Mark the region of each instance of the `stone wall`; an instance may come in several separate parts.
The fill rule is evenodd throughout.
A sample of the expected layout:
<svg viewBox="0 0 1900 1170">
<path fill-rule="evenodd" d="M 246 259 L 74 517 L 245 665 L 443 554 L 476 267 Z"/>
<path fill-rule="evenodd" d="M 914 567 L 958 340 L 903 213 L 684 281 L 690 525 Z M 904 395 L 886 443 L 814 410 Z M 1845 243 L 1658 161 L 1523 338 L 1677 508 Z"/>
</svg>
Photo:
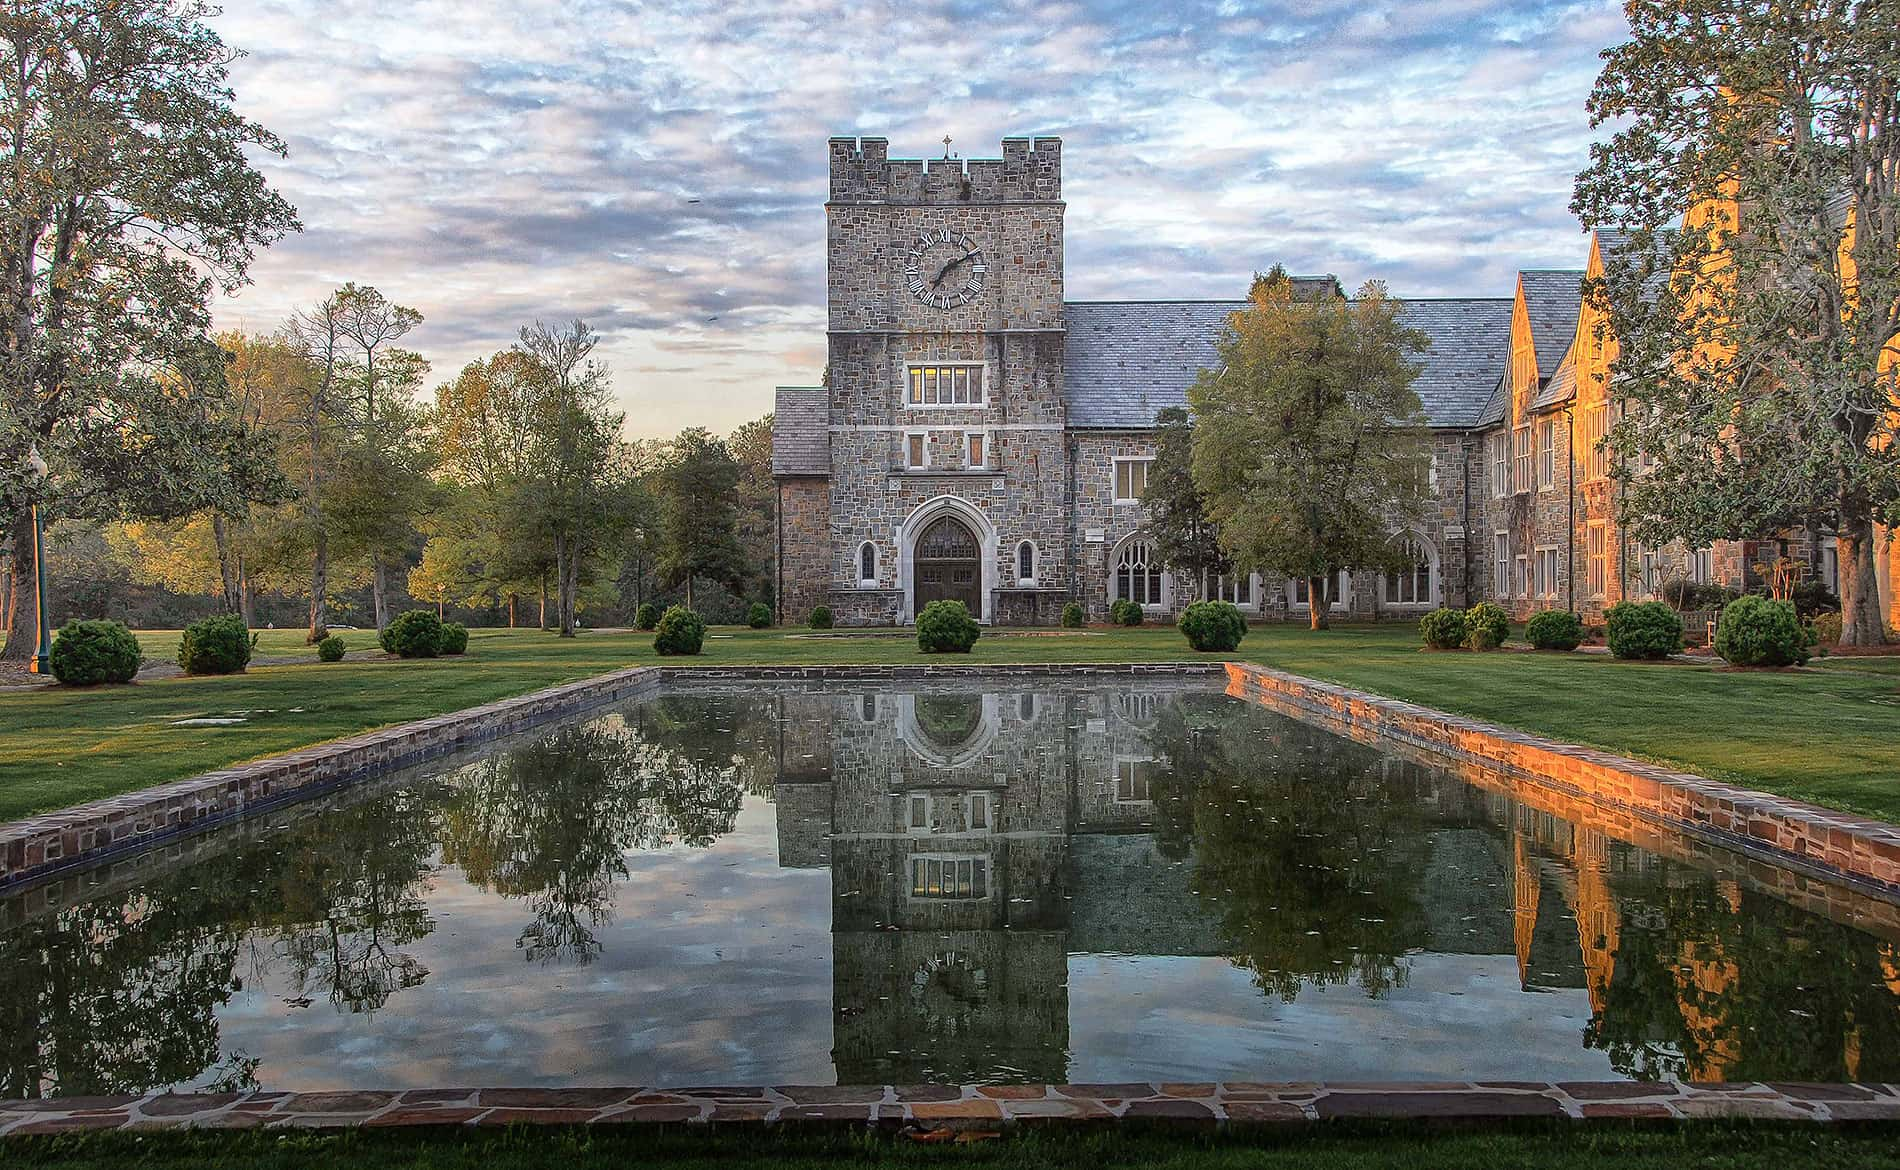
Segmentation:
<svg viewBox="0 0 1900 1170">
<path fill-rule="evenodd" d="M 795 625 L 806 623 L 814 607 L 829 600 L 833 541 L 830 524 L 830 481 L 819 477 L 781 477 L 777 482 L 778 510 L 778 624 Z"/>
</svg>

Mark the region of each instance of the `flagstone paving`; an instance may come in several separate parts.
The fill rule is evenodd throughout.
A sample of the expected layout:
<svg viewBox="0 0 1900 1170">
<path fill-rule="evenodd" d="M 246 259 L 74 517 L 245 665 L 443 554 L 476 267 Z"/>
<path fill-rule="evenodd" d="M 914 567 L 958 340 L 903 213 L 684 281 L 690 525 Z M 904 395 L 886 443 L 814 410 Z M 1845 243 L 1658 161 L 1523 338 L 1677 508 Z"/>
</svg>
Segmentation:
<svg viewBox="0 0 1900 1170">
<path fill-rule="evenodd" d="M 1250 1082 L 1049 1085 L 793 1086 L 772 1087 L 429 1089 L 402 1091 L 275 1092 L 123 1095 L 0 1102 L 0 1136 L 111 1129 L 586 1124 L 713 1124 L 820 1123 L 930 1129 L 1022 1124 L 1160 1123 L 1199 1126 L 1307 1123 L 1336 1119 L 1430 1119 L 1477 1121 L 1535 1117 L 1583 1120 L 1729 1118 L 1818 1122 L 1900 1122 L 1900 1084 L 1663 1084 L 1620 1082 L 1254 1083 Z"/>
</svg>

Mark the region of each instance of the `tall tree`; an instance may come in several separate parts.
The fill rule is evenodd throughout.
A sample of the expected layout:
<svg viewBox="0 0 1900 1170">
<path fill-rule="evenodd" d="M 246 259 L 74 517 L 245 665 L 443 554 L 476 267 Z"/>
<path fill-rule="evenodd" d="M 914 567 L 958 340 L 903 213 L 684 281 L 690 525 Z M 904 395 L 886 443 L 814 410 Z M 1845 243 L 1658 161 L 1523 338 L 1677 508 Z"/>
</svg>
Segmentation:
<svg viewBox="0 0 1900 1170">
<path fill-rule="evenodd" d="M 346 384 L 352 372 L 343 325 L 343 307 L 334 292 L 316 305 L 293 315 L 285 326 L 285 338 L 303 367 L 286 400 L 287 422 L 294 429 L 298 458 L 302 530 L 311 564 L 307 640 L 314 644 L 327 636 L 327 601 L 331 564 L 330 518 L 326 515 L 327 490 L 340 442 L 344 439 L 348 407 Z"/>
<path fill-rule="evenodd" d="M 391 560 L 405 555 L 414 535 L 414 521 L 428 495 L 427 474 L 431 455 L 426 440 L 426 416 L 413 400 L 429 367 L 420 355 L 394 345 L 424 319 L 417 310 L 392 302 L 377 288 L 347 283 L 335 293 L 338 332 L 351 348 L 350 413 L 354 440 L 345 456 L 347 499 L 337 501 L 368 559 L 371 573 L 374 620 L 379 631 L 389 623 L 388 566 Z"/>
<path fill-rule="evenodd" d="M 1208 514 L 1237 569 L 1275 572 L 1307 582 L 1312 629 L 1327 627 L 1328 584 L 1342 570 L 1395 567 L 1401 556 L 1393 537 L 1422 507 L 1430 452 L 1422 407 L 1412 385 L 1419 369 L 1407 359 L 1427 346 L 1425 335 L 1403 326 L 1381 283 L 1369 282 L 1351 302 L 1330 292 L 1296 295 L 1292 281 L 1278 267 L 1253 289 L 1248 309 L 1233 314 L 1217 343 L 1218 365 L 1202 371 L 1188 393 L 1196 421 L 1191 478 L 1206 498 Z"/>
<path fill-rule="evenodd" d="M 727 446 L 740 468 L 736 534 L 747 560 L 747 593 L 775 608 L 773 565 L 776 552 L 776 486 L 771 467 L 773 415 L 769 414 L 740 426 L 727 438 Z"/>
<path fill-rule="evenodd" d="M 1157 414 L 1155 457 L 1149 468 L 1147 485 L 1142 497 L 1157 555 L 1198 596 L 1209 576 L 1230 572 L 1230 559 L 1220 544 L 1218 530 L 1209 517 L 1207 499 L 1192 478 L 1193 434 L 1192 416 L 1182 407 L 1170 407 Z"/>
<path fill-rule="evenodd" d="M 557 615 L 560 637 L 574 637 L 580 587 L 593 555 L 607 545 L 624 512 L 616 505 L 628 477 L 628 450 L 621 436 L 625 416 L 611 407 L 611 384 L 606 367 L 591 358 L 599 336 L 582 320 L 555 328 L 538 321 L 521 330 L 517 348 L 541 368 L 544 387 L 535 416 L 538 451 L 533 492 L 543 524 L 553 540 L 558 588 Z"/>
<path fill-rule="evenodd" d="M 1620 504 L 1626 522 L 1646 541 L 1761 538 L 1801 525 L 1830 527 L 1838 534 L 1844 644 L 1883 642 L 1874 559 L 1874 525 L 1900 519 L 1900 191 L 1900 7 L 1885 0 L 1628 0 L 1629 41 L 1610 50 L 1589 102 L 1592 123 L 1621 125 L 1577 179 L 1572 208 L 1587 225 L 1629 234 L 1628 246 L 1614 249 L 1587 294 L 1605 311 L 1617 350 L 1610 389 L 1623 408 L 1607 442 L 1624 484 Z"/>
<path fill-rule="evenodd" d="M 0 337 L 0 518 L 12 539 L 14 576 L 23 581 L 31 567 L 30 508 L 48 499 L 47 486 L 23 474 L 23 458 L 36 443 L 58 469 L 82 433 L 89 439 L 91 463 L 139 472 L 133 491 L 185 485 L 201 497 L 221 471 L 196 442 L 170 440 L 169 428 L 202 424 L 195 412 L 174 412 L 153 372 L 185 363 L 207 337 L 209 293 L 242 285 L 255 250 L 298 228 L 294 211 L 251 164 L 250 151 L 282 155 L 282 142 L 235 112 L 225 72 L 234 55 L 204 23 L 215 10 L 203 0 L 17 0 L 0 13 Z M 26 657 L 37 623 L 30 590 L 14 589 L 5 658 Z M 112 458 L 113 451 L 144 445 L 144 458 Z"/>
<path fill-rule="evenodd" d="M 689 428 L 675 437 L 659 475 L 661 514 L 658 568 L 663 582 L 670 587 L 684 586 L 689 608 L 694 604 L 693 585 L 695 579 L 711 580 L 736 591 L 742 590 L 748 562 L 737 535 L 736 489 L 743 473 L 724 442 L 701 428 Z"/>
</svg>

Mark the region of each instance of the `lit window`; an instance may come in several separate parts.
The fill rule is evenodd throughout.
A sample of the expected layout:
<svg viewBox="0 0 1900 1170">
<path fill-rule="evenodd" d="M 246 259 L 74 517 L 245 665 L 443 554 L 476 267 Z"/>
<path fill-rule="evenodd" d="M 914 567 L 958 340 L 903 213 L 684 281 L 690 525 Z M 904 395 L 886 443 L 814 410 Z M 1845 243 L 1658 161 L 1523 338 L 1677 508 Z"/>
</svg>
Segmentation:
<svg viewBox="0 0 1900 1170">
<path fill-rule="evenodd" d="M 968 468 L 979 469 L 986 467 L 986 434 L 982 432 L 967 432 L 965 437 L 967 462 Z"/>
<path fill-rule="evenodd" d="M 928 365 L 910 367 L 908 403 L 913 406 L 951 406 L 982 405 L 984 401 L 983 384 L 984 367 L 980 365 Z"/>
<path fill-rule="evenodd" d="M 908 432 L 905 437 L 905 466 L 910 469 L 921 469 L 928 466 L 928 450 L 927 437 L 924 432 Z"/>
<path fill-rule="evenodd" d="M 1590 523 L 1586 533 L 1587 574 L 1586 587 L 1589 596 L 1600 597 L 1604 594 L 1606 577 L 1606 544 L 1604 523 L 1599 521 Z"/>
<path fill-rule="evenodd" d="M 1114 460 L 1114 498 L 1117 503 L 1137 503 L 1145 493 L 1150 461 L 1146 457 Z"/>
<path fill-rule="evenodd" d="M 911 863 L 912 884 L 911 896 L 917 898 L 978 899 L 987 898 L 987 883 L 988 859 L 979 857 L 914 857 Z"/>
<path fill-rule="evenodd" d="M 1017 546 L 1016 559 L 1017 576 L 1020 583 L 1033 583 L 1035 579 L 1035 547 L 1030 541 L 1023 541 Z"/>
</svg>

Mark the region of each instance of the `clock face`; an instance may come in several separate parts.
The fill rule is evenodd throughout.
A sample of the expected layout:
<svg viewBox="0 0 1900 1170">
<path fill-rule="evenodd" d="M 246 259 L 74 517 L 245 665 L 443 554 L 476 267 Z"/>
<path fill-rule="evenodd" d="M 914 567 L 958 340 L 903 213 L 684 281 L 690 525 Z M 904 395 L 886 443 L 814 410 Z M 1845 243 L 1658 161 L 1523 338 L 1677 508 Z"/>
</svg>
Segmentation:
<svg viewBox="0 0 1900 1170">
<path fill-rule="evenodd" d="M 922 235 L 904 258 L 904 279 L 907 290 L 922 303 L 944 310 L 968 304 L 981 294 L 988 268 L 987 260 L 978 247 L 966 234 L 938 228 Z"/>
</svg>

